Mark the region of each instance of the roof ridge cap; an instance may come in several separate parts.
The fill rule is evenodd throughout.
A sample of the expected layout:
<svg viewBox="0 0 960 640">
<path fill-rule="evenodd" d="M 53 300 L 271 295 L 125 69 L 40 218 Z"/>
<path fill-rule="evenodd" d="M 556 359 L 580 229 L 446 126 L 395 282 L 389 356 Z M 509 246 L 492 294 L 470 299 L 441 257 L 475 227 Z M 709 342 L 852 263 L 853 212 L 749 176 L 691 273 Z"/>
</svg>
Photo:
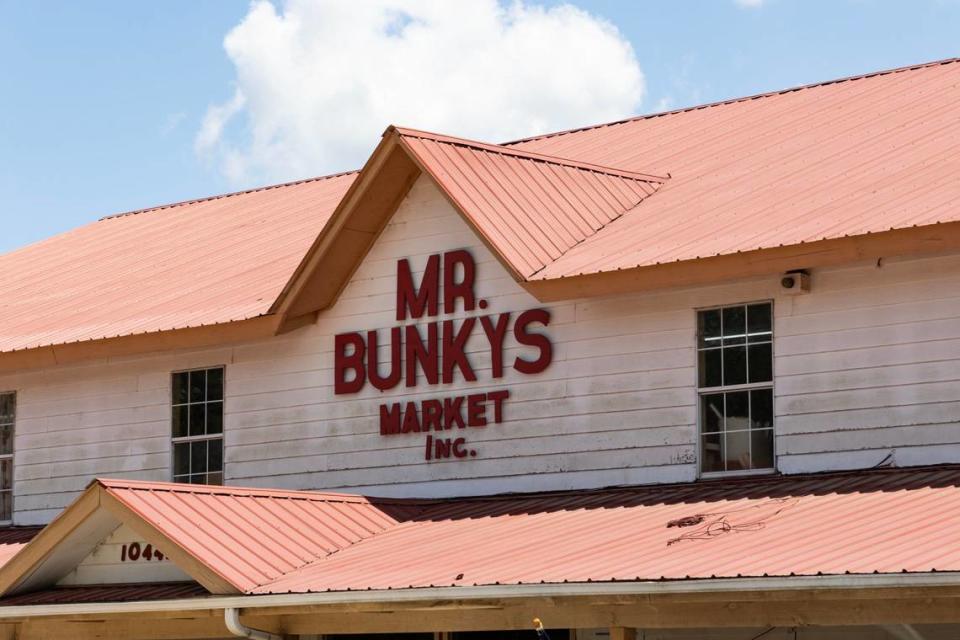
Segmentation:
<svg viewBox="0 0 960 640">
<path fill-rule="evenodd" d="M 785 88 L 752 94 L 665 111 L 637 115 L 619 120 L 563 130 L 507 141 L 499 144 L 505 146 L 511 146 L 625 124 L 633 122 L 676 114 L 723 106 L 805 90 L 846 82 L 917 70 L 960 62 L 960 57 L 953 57 L 898 67 L 845 76 L 829 80 L 797 85 Z"/>
<path fill-rule="evenodd" d="M 399 504 L 404 505 L 413 503 L 403 499 L 370 497 L 360 494 L 342 493 L 322 491 L 279 489 L 217 485 L 200 485 L 170 482 L 97 478 L 95 482 L 108 489 L 120 489 L 150 491 L 159 491 L 175 493 L 188 493 L 245 497 L 272 497 L 278 499 L 296 499 L 331 502 Z"/>
<path fill-rule="evenodd" d="M 502 145 L 486 143 L 474 140 L 403 127 L 391 126 L 386 132 L 394 131 L 401 137 L 423 138 L 438 142 L 473 148 L 494 153 L 569 167 L 643 182 L 664 183 L 670 178 L 669 174 L 664 176 L 621 169 L 522 149 L 516 149 Z"/>
<path fill-rule="evenodd" d="M 360 169 L 356 169 L 326 175 L 307 178 L 281 183 L 265 185 L 248 189 L 190 199 L 112 214 L 100 217 L 96 222 L 101 222 L 114 219 L 199 203 L 275 189 L 290 187 L 308 183 L 322 181 L 359 173 Z"/>
</svg>

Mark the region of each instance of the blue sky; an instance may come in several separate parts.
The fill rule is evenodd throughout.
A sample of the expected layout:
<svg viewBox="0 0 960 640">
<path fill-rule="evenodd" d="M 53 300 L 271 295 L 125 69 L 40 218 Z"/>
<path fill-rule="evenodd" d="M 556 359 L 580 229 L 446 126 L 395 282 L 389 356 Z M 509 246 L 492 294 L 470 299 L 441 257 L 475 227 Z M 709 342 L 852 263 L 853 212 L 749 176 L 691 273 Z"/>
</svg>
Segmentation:
<svg viewBox="0 0 960 640">
<path fill-rule="evenodd" d="M 265 12 L 238 37 L 231 57 L 224 49 L 224 37 L 251 15 L 249 3 L 220 0 L 166 0 L 162 2 L 26 2 L 0 0 L 0 59 L 4 60 L 0 88 L 0 251 L 7 251 L 112 213 L 353 167 L 366 150 L 395 113 L 382 107 L 360 123 L 369 138 L 328 140 L 353 113 L 350 94 L 304 98 L 302 77 L 277 88 L 272 83 L 270 25 L 283 25 L 284 4 L 277 2 L 277 17 Z M 803 1 L 767 0 L 749 7 L 732 0 L 673 2 L 574 0 L 573 5 L 613 24 L 630 44 L 645 83 L 639 102 L 625 92 L 611 92 L 607 107 L 586 104 L 555 115 L 548 123 L 589 124 L 593 114 L 624 116 L 690 105 L 865 72 L 960 55 L 960 2 Z M 630 64 L 600 50 L 609 40 L 584 40 L 589 63 L 615 71 L 594 82 L 629 84 Z M 212 123 L 211 107 L 228 108 L 241 87 L 246 106 L 226 118 L 213 143 L 201 150 L 197 135 Z M 424 118 L 455 130 L 501 132 L 499 121 L 484 128 L 456 118 L 479 119 L 466 108 Z M 572 78 L 553 103 L 567 102 L 564 92 L 596 93 L 596 87 Z M 511 131 L 524 131 L 541 106 L 533 100 Z M 251 144 L 250 137 L 269 128 L 268 145 Z M 330 62 L 348 72 L 357 57 Z M 393 93 L 398 118 L 411 113 Z M 328 120 L 327 128 L 304 126 L 303 120 Z M 293 115 L 281 107 L 302 105 L 308 105 Z M 506 110 L 493 101 L 491 119 Z"/>
</svg>

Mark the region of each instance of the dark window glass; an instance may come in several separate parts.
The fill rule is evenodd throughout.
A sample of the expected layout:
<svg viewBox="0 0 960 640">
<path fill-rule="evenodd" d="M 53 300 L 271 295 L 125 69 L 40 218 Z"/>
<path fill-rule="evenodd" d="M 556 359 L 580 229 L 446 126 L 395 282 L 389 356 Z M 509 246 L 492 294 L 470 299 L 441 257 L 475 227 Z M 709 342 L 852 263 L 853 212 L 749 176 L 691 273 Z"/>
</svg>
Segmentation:
<svg viewBox="0 0 960 640">
<path fill-rule="evenodd" d="M 702 397 L 702 417 L 701 422 L 702 426 L 702 430 L 706 433 L 723 431 L 724 417 L 724 394 L 714 394 Z"/>
<path fill-rule="evenodd" d="M 223 402 L 214 402 L 208 403 L 206 407 L 206 434 L 218 434 L 222 433 L 223 419 Z"/>
<path fill-rule="evenodd" d="M 774 468 L 773 405 L 773 356 L 772 352 L 773 324 L 772 305 L 768 302 L 698 311 L 698 379 L 700 390 L 701 471 L 707 472 Z"/>
<path fill-rule="evenodd" d="M 13 499 L 13 477 L 16 395 L 13 392 L 0 394 L 0 521 L 12 521 Z"/>
<path fill-rule="evenodd" d="M 189 372 L 173 373 L 172 390 L 172 402 L 174 405 L 183 404 L 189 401 Z"/>
<path fill-rule="evenodd" d="M 755 390 L 750 392 L 751 400 L 751 428 L 755 430 L 762 429 L 771 429 L 773 426 L 773 394 L 771 389 L 764 389 L 762 390 Z"/>
<path fill-rule="evenodd" d="M 723 342 L 724 346 L 731 345 L 742 344 L 746 342 L 746 308 L 738 305 L 737 307 L 730 307 L 722 309 L 722 320 Z"/>
<path fill-rule="evenodd" d="M 699 374 L 701 387 L 713 387 L 722 385 L 722 350 L 718 348 L 714 349 L 703 350 L 699 352 Z"/>
<path fill-rule="evenodd" d="M 717 347 L 721 346 L 720 338 L 722 334 L 721 323 L 721 313 L 719 309 L 702 311 L 699 315 L 698 327 L 699 339 L 699 347 L 704 348 Z"/>
<path fill-rule="evenodd" d="M 222 440 L 223 424 L 224 372 L 223 368 L 208 369 L 174 373 L 172 377 L 172 393 L 173 477 L 175 481 L 199 484 L 223 483 L 223 444 Z"/>
<path fill-rule="evenodd" d="M 764 344 L 753 344 L 748 347 L 749 359 L 748 365 L 749 375 L 749 382 L 753 383 L 760 382 L 768 382 L 772 380 L 772 346 L 769 342 Z"/>
<path fill-rule="evenodd" d="M 769 341 L 772 336 L 772 308 L 770 304 L 756 304 L 747 306 L 747 326 L 749 342 L 753 343 L 763 341 Z"/>
<path fill-rule="evenodd" d="M 747 382 L 746 359 L 746 347 L 742 346 L 731 346 L 723 349 L 723 357 L 724 363 L 723 386 L 729 386 L 743 384 Z"/>
</svg>

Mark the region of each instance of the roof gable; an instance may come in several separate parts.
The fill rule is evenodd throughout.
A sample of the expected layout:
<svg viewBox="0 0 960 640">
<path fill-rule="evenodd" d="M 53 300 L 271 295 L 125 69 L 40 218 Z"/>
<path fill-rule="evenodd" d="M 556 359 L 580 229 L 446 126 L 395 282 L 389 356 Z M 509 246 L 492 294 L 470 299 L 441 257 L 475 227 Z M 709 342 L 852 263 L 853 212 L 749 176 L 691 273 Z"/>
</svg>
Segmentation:
<svg viewBox="0 0 960 640">
<path fill-rule="evenodd" d="M 98 547 L 113 540 L 118 529 L 137 535 L 171 561 L 173 565 L 212 593 L 243 593 L 384 530 L 397 523 L 387 508 L 379 508 L 364 497 L 310 492 L 279 491 L 131 481 L 95 480 L 79 498 L 0 569 L 0 593 L 5 595 L 48 588 L 56 584 L 77 582 L 69 577 Z M 161 581 L 181 576 L 176 570 L 148 574 Z"/>
<path fill-rule="evenodd" d="M 292 318 L 330 306 L 414 182 L 422 174 L 429 176 L 458 212 L 518 281 L 524 282 L 656 192 L 668 178 L 585 163 L 416 130 L 390 127 L 351 189 L 272 309 Z"/>
</svg>

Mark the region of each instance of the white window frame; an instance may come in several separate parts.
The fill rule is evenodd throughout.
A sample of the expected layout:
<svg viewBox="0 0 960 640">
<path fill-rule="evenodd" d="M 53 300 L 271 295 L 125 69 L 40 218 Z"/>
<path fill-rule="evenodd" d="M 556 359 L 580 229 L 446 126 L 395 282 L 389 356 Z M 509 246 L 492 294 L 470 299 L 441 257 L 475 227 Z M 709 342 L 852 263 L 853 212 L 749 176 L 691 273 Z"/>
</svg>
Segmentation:
<svg viewBox="0 0 960 640">
<path fill-rule="evenodd" d="M 12 524 L 14 511 L 15 507 L 14 502 L 15 498 L 14 489 L 15 484 L 14 479 L 14 465 L 17 412 L 17 392 L 14 390 L 0 392 L 0 396 L 4 396 L 9 395 L 13 397 L 13 405 L 14 407 L 13 420 L 10 424 L 11 430 L 11 452 L 7 454 L 0 453 L 0 461 L 9 461 L 10 465 L 10 475 L 11 483 L 9 489 L 4 489 L 0 488 L 0 492 L 5 491 L 9 491 L 10 501 L 10 518 L 0 518 L 0 525 L 8 525 Z"/>
<path fill-rule="evenodd" d="M 695 330 L 694 335 L 695 360 L 694 373 L 694 381 L 696 397 L 696 426 L 697 454 L 696 465 L 698 477 L 703 479 L 770 475 L 778 473 L 777 460 L 776 414 L 775 371 L 775 342 L 776 330 L 774 299 L 760 299 L 728 304 L 707 306 L 694 309 Z M 769 304 L 771 309 L 771 380 L 766 382 L 748 383 L 733 385 L 723 385 L 715 387 L 700 387 L 700 353 L 699 316 L 701 312 L 717 310 L 721 311 L 728 308 L 745 307 L 759 304 Z M 704 457 L 703 443 L 704 439 L 702 402 L 704 396 L 741 391 L 766 390 L 771 390 L 772 412 L 771 410 L 772 467 L 766 468 L 723 471 L 703 471 L 702 465 Z M 752 456 L 752 438 L 751 440 L 751 458 Z"/>
<path fill-rule="evenodd" d="M 177 444 L 204 441 L 221 440 L 221 484 L 225 483 L 226 458 L 225 453 L 225 440 L 224 435 L 225 427 L 226 379 L 226 365 L 211 365 L 210 366 L 196 367 L 171 371 L 169 378 L 169 389 L 168 393 L 170 413 L 168 423 L 170 430 L 171 440 L 169 476 L 173 482 L 184 482 L 177 479 L 175 450 Z M 215 370 L 220 369 L 222 373 L 222 393 L 221 402 L 223 423 L 219 434 L 206 434 L 191 436 L 174 437 L 172 432 L 173 424 L 173 414 L 175 407 L 186 406 L 199 403 L 173 403 L 174 380 L 177 374 Z M 204 404 L 218 401 L 204 400 Z M 209 468 L 206 474 L 210 473 Z"/>
</svg>

